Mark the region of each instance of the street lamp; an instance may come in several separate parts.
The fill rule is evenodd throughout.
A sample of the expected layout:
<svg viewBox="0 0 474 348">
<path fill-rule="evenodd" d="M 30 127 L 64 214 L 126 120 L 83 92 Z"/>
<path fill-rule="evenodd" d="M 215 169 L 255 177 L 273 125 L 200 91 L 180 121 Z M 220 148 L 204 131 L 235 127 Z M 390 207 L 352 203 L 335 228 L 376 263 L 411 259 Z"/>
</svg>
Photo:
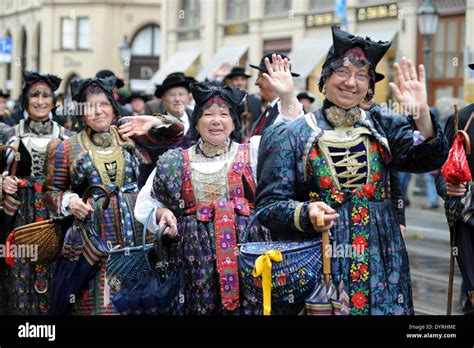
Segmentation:
<svg viewBox="0 0 474 348">
<path fill-rule="evenodd" d="M 427 79 L 428 80 L 430 69 L 431 40 L 432 36 L 436 34 L 437 30 L 438 20 L 439 14 L 436 8 L 432 3 L 431 0 L 424 0 L 422 5 L 417 10 L 419 32 L 423 36 L 424 40 L 424 62 Z"/>
<path fill-rule="evenodd" d="M 431 0 L 423 0 L 422 5 L 417 9 L 417 13 L 418 25 L 419 31 L 422 36 L 424 40 L 424 62 L 426 83 L 428 83 L 430 75 L 430 64 L 431 44 L 431 40 L 432 36 L 436 34 L 437 30 L 438 19 L 439 15 L 436 8 L 432 3 Z M 417 176 L 414 191 L 421 195 L 426 194 L 426 190 L 424 181 L 422 176 Z"/>
<path fill-rule="evenodd" d="M 118 47 L 120 52 L 120 56 L 123 66 L 125 85 L 127 89 L 130 89 L 129 82 L 129 70 L 131 54 L 131 48 L 126 36 L 124 36 L 122 41 L 119 43 Z"/>
</svg>

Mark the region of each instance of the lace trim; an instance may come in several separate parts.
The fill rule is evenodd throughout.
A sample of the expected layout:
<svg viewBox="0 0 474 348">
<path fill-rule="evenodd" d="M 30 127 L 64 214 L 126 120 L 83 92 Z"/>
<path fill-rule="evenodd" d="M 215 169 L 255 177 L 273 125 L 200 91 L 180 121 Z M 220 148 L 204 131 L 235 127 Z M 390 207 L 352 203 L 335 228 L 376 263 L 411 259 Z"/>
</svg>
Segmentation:
<svg viewBox="0 0 474 348">
<path fill-rule="evenodd" d="M 228 139 L 224 142 L 223 143 L 218 145 L 214 145 L 210 143 L 205 141 L 200 138 L 197 144 L 197 150 L 204 156 L 208 158 L 212 158 L 216 157 L 221 156 L 228 152 L 231 144 L 230 145 L 230 140 Z"/>
<path fill-rule="evenodd" d="M 45 121 L 36 121 L 29 118 L 25 123 L 26 127 L 33 133 L 39 135 L 48 135 L 52 134 L 53 128 L 53 122 L 49 120 Z"/>
<path fill-rule="evenodd" d="M 190 163 L 206 162 L 215 162 L 223 160 L 227 160 L 231 158 L 233 159 L 237 152 L 239 144 L 231 141 L 229 147 L 228 151 L 212 158 L 205 156 L 199 148 L 197 144 L 193 146 L 189 149 Z"/>
<path fill-rule="evenodd" d="M 363 120 L 363 114 L 359 107 L 354 107 L 348 110 L 345 110 L 334 105 L 325 109 L 325 115 L 328 122 L 334 127 L 349 126 L 353 126 L 357 122 Z"/>
<path fill-rule="evenodd" d="M 113 140 L 113 135 L 111 131 L 105 132 L 97 132 L 92 129 L 88 127 L 86 129 L 86 133 L 87 133 L 92 143 L 96 146 L 97 146 L 101 148 L 107 148 L 113 145 L 114 141 Z"/>
</svg>

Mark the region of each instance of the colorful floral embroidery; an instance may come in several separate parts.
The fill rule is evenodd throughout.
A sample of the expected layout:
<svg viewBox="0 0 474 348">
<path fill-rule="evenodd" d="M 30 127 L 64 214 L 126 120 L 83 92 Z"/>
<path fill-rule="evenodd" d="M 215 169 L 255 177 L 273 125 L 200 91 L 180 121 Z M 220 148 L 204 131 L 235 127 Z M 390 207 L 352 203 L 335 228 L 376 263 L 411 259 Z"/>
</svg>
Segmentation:
<svg viewBox="0 0 474 348">
<path fill-rule="evenodd" d="M 370 144 L 368 151 L 370 166 L 370 173 L 368 173 L 369 182 L 350 191 L 346 190 L 342 191 L 334 187 L 334 183 L 331 172 L 326 160 L 317 149 L 317 145 L 313 147 L 309 157 L 311 161 L 310 172 L 318 177 L 320 192 L 310 192 L 309 199 L 316 200 L 321 200 L 332 206 L 336 206 L 343 203 L 346 199 L 351 201 L 351 214 L 350 227 L 351 243 L 355 252 L 351 258 L 349 293 L 351 308 L 350 313 L 353 315 L 369 315 L 369 293 L 370 289 L 369 278 L 369 222 L 370 224 L 369 203 L 370 200 L 380 200 L 385 198 L 385 188 L 383 185 L 383 162 L 379 144 L 374 139 Z"/>
<path fill-rule="evenodd" d="M 325 189 L 329 189 L 329 188 L 333 187 L 333 183 L 330 177 L 328 176 L 322 176 L 320 180 L 320 184 L 321 188 Z"/>
<path fill-rule="evenodd" d="M 365 292 L 366 291 L 356 291 L 351 297 L 351 302 L 354 306 L 356 309 L 361 310 L 366 307 L 368 306 L 368 302 L 367 295 Z"/>
</svg>

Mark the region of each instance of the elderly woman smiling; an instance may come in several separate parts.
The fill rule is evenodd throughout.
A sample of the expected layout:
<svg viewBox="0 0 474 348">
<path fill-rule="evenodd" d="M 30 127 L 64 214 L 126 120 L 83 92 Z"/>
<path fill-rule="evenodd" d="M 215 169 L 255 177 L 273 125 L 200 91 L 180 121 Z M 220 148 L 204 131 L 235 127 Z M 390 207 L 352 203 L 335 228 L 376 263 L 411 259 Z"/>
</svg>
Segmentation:
<svg viewBox="0 0 474 348">
<path fill-rule="evenodd" d="M 197 143 L 189 149 L 170 150 L 159 159 L 155 172 L 150 176 L 140 193 L 136 209 L 136 217 L 144 222 L 148 213 L 156 209 L 156 224 L 169 224 L 166 233 L 173 238 L 171 261 L 184 263 L 186 283 L 185 294 L 186 314 L 253 314 L 261 312 L 262 307 L 256 299 L 239 297 L 239 279 L 236 248 L 255 212 L 255 174 L 258 144 L 258 138 L 251 139 L 250 144 L 239 144 L 233 140 L 238 136 L 240 129 L 236 108 L 244 97 L 244 92 L 230 86 L 222 87 L 194 84 L 191 89 L 196 102 L 191 127 Z M 275 56 L 273 69 L 267 58 L 267 67 L 270 74 L 265 76 L 278 92 L 281 100 L 279 122 L 291 120 L 303 112 L 293 92 L 288 61 Z M 268 231 L 255 225 L 250 232 L 250 241 L 268 241 Z"/>
<path fill-rule="evenodd" d="M 14 226 L 2 226 L 8 233 L 15 227 L 48 219 L 49 215 L 44 203 L 44 192 L 42 186 L 44 179 L 43 165 L 45 160 L 48 143 L 52 141 L 60 141 L 73 134 L 52 120 L 52 112 L 55 97 L 54 92 L 60 85 L 62 79 L 53 75 L 23 71 L 24 82 L 21 99 L 21 107 L 24 118 L 16 127 L 2 129 L 2 135 L 7 144 L 18 149 L 21 155 L 21 160 L 17 172 L 17 177 L 5 176 L 2 187 L 0 178 L 0 189 L 11 196 L 12 201 L 4 203 L 4 213 L 14 217 Z M 50 307 L 51 265 L 43 264 L 31 264 L 24 258 L 16 258 L 14 267 L 5 269 L 6 273 L 0 283 L 9 289 L 5 297 L 8 305 L 10 314 L 18 314 L 29 315 L 48 314 Z M 13 203 L 18 204 L 18 211 L 11 210 Z M 13 154 L 9 155 L 8 161 L 10 166 L 13 159 Z"/>
<path fill-rule="evenodd" d="M 86 126 L 82 132 L 49 149 L 51 167 L 48 168 L 47 190 L 47 202 L 51 211 L 58 215 L 73 215 L 81 221 L 91 214 L 94 224 L 100 233 L 102 240 L 123 247 L 136 245 L 140 240 L 142 228 L 140 224 L 134 217 L 134 209 L 138 192 L 137 181 L 139 164 L 148 161 L 147 155 L 128 136 L 136 134 L 132 131 L 122 131 L 112 124 L 119 110 L 118 105 L 113 95 L 114 77 L 85 79 L 73 82 L 72 88 L 74 100 L 78 103 L 82 118 Z M 106 291 L 104 294 L 105 278 L 105 263 L 101 263 L 99 271 L 80 295 L 80 299 L 75 303 L 75 314 L 110 314 L 116 310 L 110 303 Z M 81 199 L 86 189 L 92 185 L 104 185 L 111 195 L 110 203 L 107 209 L 101 209 L 105 197 L 97 196 L 91 197 L 86 204 Z M 144 134 L 151 126 L 160 125 L 160 119 L 142 116 L 136 120 Z M 149 127 L 145 129 L 140 125 L 147 119 Z M 177 131 L 183 131 L 181 126 Z"/>
<path fill-rule="evenodd" d="M 264 135 L 259 152 L 257 202 L 258 209 L 266 208 L 259 221 L 271 230 L 272 238 L 280 240 L 304 240 L 320 236 L 320 232 L 330 230 L 336 245 L 355 247 L 358 252 L 354 255 L 346 254 L 332 258 L 332 271 L 340 286 L 349 297 L 349 305 L 342 311 L 355 315 L 413 315 L 413 305 L 407 253 L 390 197 L 390 186 L 388 170 L 392 168 L 410 172 L 422 172 L 440 168 L 447 156 L 447 142 L 438 124 L 430 114 L 427 102 L 424 69 L 422 65 L 417 70 L 409 59 L 403 57 L 400 64 L 393 64 L 398 83 L 390 83 L 393 93 L 409 115 L 389 114 L 378 105 L 365 112 L 359 107 L 360 103 L 372 99 L 376 80 L 375 67 L 389 48 L 390 42 L 376 42 L 347 33 L 333 26 L 333 44 L 324 63 L 319 85 L 326 97 L 322 108 L 294 121 L 286 127 L 277 126 Z M 324 227 L 317 226 L 317 215 L 321 210 L 325 212 Z M 294 312 L 298 314 L 301 309 L 295 306 Z"/>
</svg>

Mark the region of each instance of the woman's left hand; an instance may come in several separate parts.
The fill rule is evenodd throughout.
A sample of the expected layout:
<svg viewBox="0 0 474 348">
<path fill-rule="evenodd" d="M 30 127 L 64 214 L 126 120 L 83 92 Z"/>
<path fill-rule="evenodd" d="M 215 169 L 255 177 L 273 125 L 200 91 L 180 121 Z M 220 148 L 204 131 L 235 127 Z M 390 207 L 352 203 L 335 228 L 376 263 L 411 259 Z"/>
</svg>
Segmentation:
<svg viewBox="0 0 474 348">
<path fill-rule="evenodd" d="M 394 71 L 398 81 L 398 85 L 393 82 L 389 84 L 394 95 L 397 99 L 401 106 L 402 113 L 420 117 L 430 109 L 427 102 L 427 93 L 425 77 L 425 70 L 423 65 L 419 65 L 418 74 L 412 61 L 406 57 L 402 57 L 400 64 L 396 63 L 393 65 Z"/>
<path fill-rule="evenodd" d="M 119 122 L 125 122 L 119 126 L 119 133 L 124 137 L 129 138 L 134 136 L 138 136 L 147 135 L 149 130 L 153 127 L 160 125 L 161 123 L 160 119 L 156 117 L 152 116 L 148 116 L 144 115 L 145 116 L 131 116 L 121 117 Z"/>
<path fill-rule="evenodd" d="M 423 65 L 419 65 L 417 72 L 412 61 L 406 57 L 402 57 L 400 64 L 395 63 L 393 67 L 398 81 L 398 85 L 393 82 L 389 84 L 394 95 L 400 104 L 400 114 L 411 115 L 418 129 L 425 139 L 435 135 L 433 124 L 431 120 L 427 96 L 427 91 L 425 77 L 425 70 Z"/>
</svg>

